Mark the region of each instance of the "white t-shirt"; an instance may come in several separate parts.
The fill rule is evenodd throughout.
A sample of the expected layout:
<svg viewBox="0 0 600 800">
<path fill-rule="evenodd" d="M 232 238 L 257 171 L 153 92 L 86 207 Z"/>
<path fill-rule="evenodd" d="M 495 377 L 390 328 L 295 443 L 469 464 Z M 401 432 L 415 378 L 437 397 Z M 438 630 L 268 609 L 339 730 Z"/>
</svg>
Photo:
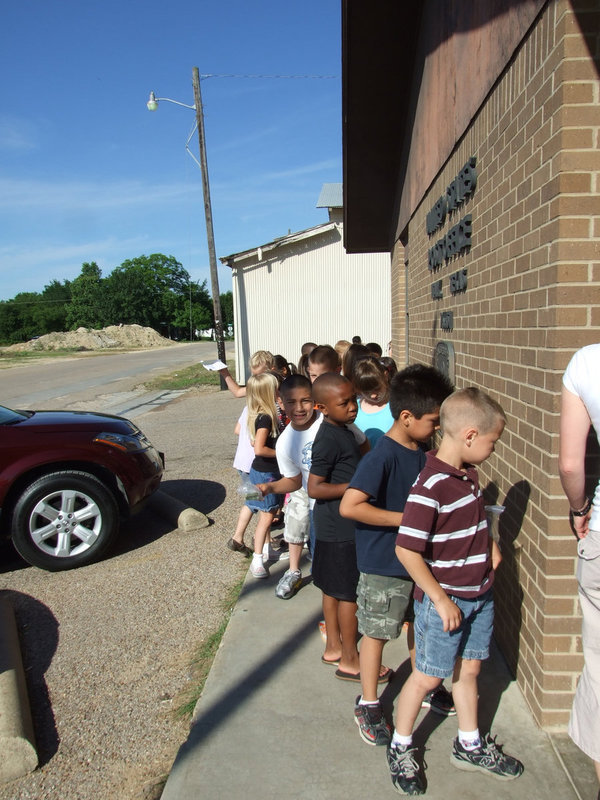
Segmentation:
<svg viewBox="0 0 600 800">
<path fill-rule="evenodd" d="M 312 446 L 318 430 L 323 421 L 323 415 L 317 411 L 317 416 L 312 425 L 305 430 L 295 430 L 290 423 L 276 441 L 276 453 L 278 465 L 282 476 L 290 478 L 294 477 L 301 473 L 303 490 L 307 491 L 307 483 L 312 461 Z M 367 437 L 353 423 L 347 427 L 352 431 L 359 445 L 363 444 Z M 315 500 L 310 497 L 310 509 L 314 506 Z"/>
<path fill-rule="evenodd" d="M 566 389 L 580 398 L 585 405 L 598 438 L 600 431 L 600 344 L 594 344 L 582 348 L 575 353 L 568 365 L 563 377 L 563 383 Z M 591 530 L 600 530 L 600 482 L 596 488 L 589 526 Z"/>
</svg>

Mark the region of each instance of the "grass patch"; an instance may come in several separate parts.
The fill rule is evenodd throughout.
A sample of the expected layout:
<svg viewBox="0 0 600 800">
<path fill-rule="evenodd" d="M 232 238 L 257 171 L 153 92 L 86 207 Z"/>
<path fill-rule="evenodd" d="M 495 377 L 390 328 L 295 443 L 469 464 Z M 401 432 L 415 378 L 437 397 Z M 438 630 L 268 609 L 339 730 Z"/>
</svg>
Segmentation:
<svg viewBox="0 0 600 800">
<path fill-rule="evenodd" d="M 153 380 L 145 383 L 146 388 L 153 390 L 172 390 L 185 389 L 197 386 L 220 386 L 220 377 L 218 373 L 206 369 L 200 364 L 195 364 L 191 366 L 178 369 L 176 372 L 160 376 Z M 234 361 L 227 361 L 227 365 L 232 374 L 234 371 Z"/>
<path fill-rule="evenodd" d="M 214 658 L 225 631 L 232 612 L 243 585 L 247 565 L 245 563 L 242 576 L 230 590 L 228 595 L 223 602 L 224 618 L 216 630 L 198 645 L 190 666 L 192 676 L 190 685 L 181 692 L 178 705 L 174 708 L 173 713 L 177 719 L 191 719 L 196 705 L 201 695 Z"/>
</svg>

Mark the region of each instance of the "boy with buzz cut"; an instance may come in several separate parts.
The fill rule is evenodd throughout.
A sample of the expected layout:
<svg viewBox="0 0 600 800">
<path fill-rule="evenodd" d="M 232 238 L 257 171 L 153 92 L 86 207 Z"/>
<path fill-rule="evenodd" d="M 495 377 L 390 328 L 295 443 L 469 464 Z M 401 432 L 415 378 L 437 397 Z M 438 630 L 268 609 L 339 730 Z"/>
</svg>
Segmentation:
<svg viewBox="0 0 600 800">
<path fill-rule="evenodd" d="M 362 636 L 359 656 L 362 693 L 356 700 L 354 713 L 361 737 L 369 745 L 388 745 L 392 734 L 378 698 L 377 684 L 385 642 L 399 637 L 405 620 L 412 623 L 412 601 L 413 581 L 395 555 L 396 538 L 406 500 L 412 486 L 425 463 L 425 452 L 420 445 L 429 441 L 438 427 L 440 406 L 453 389 L 451 381 L 434 367 L 414 364 L 397 373 L 391 382 L 389 403 L 393 421 L 392 427 L 362 459 L 340 503 L 340 514 L 355 521 L 357 562 L 360 575 L 358 586 L 358 629 Z M 439 700 L 434 696 L 427 702 L 433 710 L 446 715 L 452 712 L 452 703 L 446 692 Z M 409 650 L 414 658 L 412 624 L 408 629 Z"/>
<path fill-rule="evenodd" d="M 506 418 L 500 405 L 481 390 L 470 387 L 455 392 L 446 399 L 439 410 L 442 440 L 438 450 L 427 454 L 426 463 L 408 497 L 397 539 L 396 554 L 415 582 L 414 603 L 416 651 L 415 666 L 399 694 L 395 730 L 387 755 L 393 785 L 401 793 L 412 795 L 423 794 L 425 789 L 412 742 L 413 727 L 425 695 L 439 686 L 443 678 L 452 676 L 452 691 L 458 719 L 458 734 L 454 741 L 450 762 L 459 769 L 482 772 L 501 779 L 514 779 L 521 775 L 524 767 L 517 759 L 502 752 L 488 732 L 484 738 L 480 735 L 477 718 L 478 689 L 477 682 L 482 660 L 488 657 L 493 624 L 492 587 L 495 569 L 502 560 L 498 546 L 490 537 L 476 467 L 490 456 L 504 429 Z"/>
</svg>

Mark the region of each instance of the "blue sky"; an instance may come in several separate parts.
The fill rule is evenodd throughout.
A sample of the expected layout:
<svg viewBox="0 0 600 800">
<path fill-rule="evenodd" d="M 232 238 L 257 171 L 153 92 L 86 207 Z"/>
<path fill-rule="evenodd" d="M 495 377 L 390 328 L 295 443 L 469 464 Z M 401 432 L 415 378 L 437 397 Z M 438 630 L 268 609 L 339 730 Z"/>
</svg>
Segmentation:
<svg viewBox="0 0 600 800">
<path fill-rule="evenodd" d="M 196 65 L 202 74 L 282 75 L 336 75 L 335 79 L 208 78 L 201 81 L 217 257 L 252 248 L 279 236 L 327 221 L 327 210 L 315 208 L 322 183 L 342 181 L 340 0 L 305 0 L 300 4 L 271 0 L 197 0 L 193 2 L 147 0 L 61 1 L 23 0 L 5 5 L 0 32 L 0 301 L 23 291 L 41 291 L 52 280 L 75 279 L 83 262 L 96 261 L 105 276 L 126 259 L 158 252 L 176 257 L 195 280 L 210 282 L 200 170 L 184 148 L 195 121 L 194 111 L 164 102 L 154 114 L 146 109 L 149 91 L 193 106 L 192 69 Z M 230 270 L 219 264 L 220 291 L 231 289 Z"/>
</svg>

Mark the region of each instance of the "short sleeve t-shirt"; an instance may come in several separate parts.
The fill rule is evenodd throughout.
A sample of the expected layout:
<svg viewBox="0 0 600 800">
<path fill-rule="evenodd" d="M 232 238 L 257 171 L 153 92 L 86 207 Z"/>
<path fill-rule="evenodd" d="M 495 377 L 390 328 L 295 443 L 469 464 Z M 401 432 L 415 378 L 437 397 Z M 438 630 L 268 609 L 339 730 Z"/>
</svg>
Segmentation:
<svg viewBox="0 0 600 800">
<path fill-rule="evenodd" d="M 400 444 L 388 436 L 383 435 L 376 444 L 375 448 L 366 454 L 360 462 L 350 483 L 350 488 L 354 488 L 369 495 L 371 505 L 396 512 L 403 512 L 408 495 L 419 473 L 425 464 L 425 452 L 419 448 L 413 450 Z M 358 567 L 360 572 L 385 576 L 409 577 L 407 572 L 395 554 L 396 538 L 399 529 L 394 526 L 388 527 L 374 526 L 355 521 L 355 533 Z"/>
<path fill-rule="evenodd" d="M 362 405 L 359 401 L 359 406 L 357 416 L 354 423 L 360 430 L 364 432 L 369 442 L 372 450 L 383 435 L 390 430 L 394 422 L 388 402 L 378 411 L 371 413 L 367 413 L 362 410 Z"/>
<path fill-rule="evenodd" d="M 276 456 L 263 456 L 255 455 L 252 465 L 252 469 L 262 472 L 266 472 L 279 473 Z M 265 428 L 270 432 L 272 427 L 272 420 L 270 415 L 266 414 L 259 414 L 255 420 L 255 431 Z M 276 438 L 269 433 L 266 440 L 266 446 L 275 450 L 276 444 Z"/>
<path fill-rule="evenodd" d="M 325 422 L 320 427 L 313 444 L 312 453 L 312 462 L 310 472 L 325 479 L 327 483 L 340 484 L 349 483 L 360 460 L 360 450 L 354 434 L 348 427 Z M 340 517 L 339 511 L 340 498 L 333 500 L 316 500 L 314 508 L 314 516 L 316 539 L 322 541 L 341 542 L 354 540 L 354 521 Z"/>
</svg>

